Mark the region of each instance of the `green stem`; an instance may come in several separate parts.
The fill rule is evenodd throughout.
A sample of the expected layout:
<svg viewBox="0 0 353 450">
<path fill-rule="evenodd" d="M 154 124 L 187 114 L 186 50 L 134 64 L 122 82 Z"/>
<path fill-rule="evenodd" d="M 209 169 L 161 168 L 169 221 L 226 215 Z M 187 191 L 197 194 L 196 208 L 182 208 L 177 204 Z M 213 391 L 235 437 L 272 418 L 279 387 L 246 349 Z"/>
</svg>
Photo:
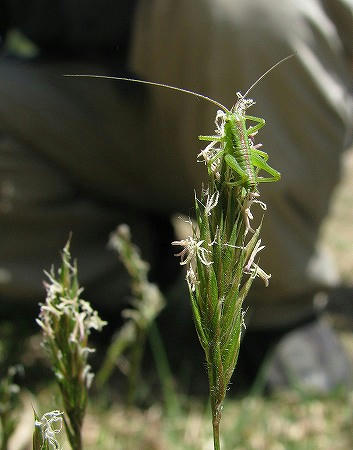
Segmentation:
<svg viewBox="0 0 353 450">
<path fill-rule="evenodd" d="M 220 424 L 222 412 L 222 406 L 225 395 L 225 391 L 223 389 L 223 385 L 219 385 L 219 379 L 217 371 L 212 371 L 213 367 L 209 367 L 209 379 L 210 393 L 210 397 L 212 416 L 213 435 L 214 441 L 214 450 L 220 450 Z"/>
<path fill-rule="evenodd" d="M 212 419 L 214 443 L 214 450 L 220 450 L 220 424 L 222 412 L 222 407 L 226 391 L 226 387 L 224 377 L 224 370 L 221 357 L 220 336 L 220 320 L 219 318 L 215 332 L 215 345 L 210 347 L 210 354 L 212 363 L 209 372 L 209 377 L 212 413 Z"/>
<path fill-rule="evenodd" d="M 220 421 L 218 420 L 213 420 L 213 430 L 214 446 L 214 450 L 219 450 L 221 449 L 220 444 L 220 436 L 219 429 Z"/>
<path fill-rule="evenodd" d="M 98 388 L 102 388 L 107 381 L 111 375 L 120 356 L 126 349 L 130 343 L 130 338 L 123 338 L 122 333 L 114 337 L 112 342 L 109 347 L 105 358 L 101 367 L 96 377 L 96 384 Z M 134 325 L 130 322 L 125 324 L 124 329 L 125 330 L 129 328 L 134 328 Z"/>
<path fill-rule="evenodd" d="M 158 375 L 161 383 L 164 401 L 168 417 L 176 417 L 181 409 L 174 387 L 173 376 L 170 367 L 165 348 L 158 328 L 156 322 L 153 321 L 149 329 L 148 336 L 150 345 L 154 358 Z"/>
<path fill-rule="evenodd" d="M 69 416 L 69 421 L 64 420 L 65 425 L 69 442 L 72 449 L 73 450 L 82 450 L 82 436 L 81 432 L 82 424 L 82 420 L 78 419 L 75 420 L 74 414 L 70 415 L 67 411 L 68 418 Z"/>
<path fill-rule="evenodd" d="M 7 443 L 8 439 L 6 427 L 6 413 L 2 413 L 0 417 L 0 423 L 1 427 L 2 435 L 0 435 L 0 450 L 7 450 Z"/>
<path fill-rule="evenodd" d="M 82 450 L 82 437 L 81 430 L 82 424 L 77 424 L 77 426 L 75 428 L 75 439 L 74 450 Z"/>
<path fill-rule="evenodd" d="M 146 334 L 145 330 L 139 329 L 137 332 L 136 342 L 135 342 L 132 350 L 131 367 L 129 374 L 128 382 L 127 403 L 128 407 L 132 406 L 135 400 L 136 396 L 137 384 L 139 380 L 140 374 L 143 351 L 145 346 Z"/>
<path fill-rule="evenodd" d="M 220 424 L 222 412 L 222 408 L 223 400 L 222 400 L 211 394 L 211 399 L 212 421 L 213 430 L 214 446 L 214 450 L 220 450 L 221 446 L 220 445 Z"/>
</svg>

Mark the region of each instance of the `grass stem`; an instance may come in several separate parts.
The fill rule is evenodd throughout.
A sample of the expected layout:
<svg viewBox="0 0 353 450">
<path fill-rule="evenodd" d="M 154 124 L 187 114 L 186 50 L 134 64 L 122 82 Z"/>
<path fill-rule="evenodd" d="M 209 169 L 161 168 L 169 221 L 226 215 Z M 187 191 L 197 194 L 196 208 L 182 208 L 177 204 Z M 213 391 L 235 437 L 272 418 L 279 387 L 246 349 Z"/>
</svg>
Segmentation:
<svg viewBox="0 0 353 450">
<path fill-rule="evenodd" d="M 214 446 L 214 450 L 219 450 L 221 449 L 220 444 L 220 421 L 218 420 L 214 421 L 213 422 L 213 432 Z"/>
</svg>

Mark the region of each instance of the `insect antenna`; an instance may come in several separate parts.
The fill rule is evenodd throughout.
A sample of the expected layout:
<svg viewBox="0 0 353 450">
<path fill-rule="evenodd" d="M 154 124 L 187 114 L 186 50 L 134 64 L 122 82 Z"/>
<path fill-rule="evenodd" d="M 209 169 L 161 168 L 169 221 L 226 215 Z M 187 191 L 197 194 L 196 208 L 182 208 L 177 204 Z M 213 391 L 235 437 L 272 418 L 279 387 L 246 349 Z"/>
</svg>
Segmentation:
<svg viewBox="0 0 353 450">
<path fill-rule="evenodd" d="M 217 101 L 210 98 L 204 95 L 185 89 L 177 87 L 162 83 L 147 81 L 138 79 L 134 79 L 122 77 L 118 77 L 101 75 L 79 74 L 68 74 L 63 76 L 72 77 L 79 77 L 100 78 L 125 81 L 138 83 L 155 86 L 169 89 L 192 95 L 199 98 L 209 102 L 215 105 L 227 113 L 229 110 L 223 105 Z"/>
<path fill-rule="evenodd" d="M 242 97 L 245 98 L 252 89 L 269 73 L 279 65 L 294 56 L 294 54 L 291 54 L 282 59 L 273 65 L 256 80 L 250 87 Z"/>
</svg>

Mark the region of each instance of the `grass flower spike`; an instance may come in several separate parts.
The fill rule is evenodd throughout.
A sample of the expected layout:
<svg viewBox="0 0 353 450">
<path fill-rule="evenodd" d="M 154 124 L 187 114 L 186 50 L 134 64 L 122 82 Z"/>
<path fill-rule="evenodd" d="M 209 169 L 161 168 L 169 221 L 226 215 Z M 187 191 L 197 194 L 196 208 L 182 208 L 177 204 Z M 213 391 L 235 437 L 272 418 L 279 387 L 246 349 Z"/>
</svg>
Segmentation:
<svg viewBox="0 0 353 450">
<path fill-rule="evenodd" d="M 105 324 L 99 317 L 97 312 L 92 309 L 89 303 L 81 299 L 82 289 L 79 285 L 77 275 L 77 264 L 72 265 L 68 241 L 62 253 L 62 264 L 56 275 L 53 269 L 47 274 L 49 281 L 45 283 L 47 294 L 45 303 L 41 305 L 40 315 L 37 321 L 42 330 L 43 338 L 43 344 L 48 353 L 62 399 L 67 418 L 64 417 L 65 426 L 71 446 L 74 450 L 81 450 L 82 446 L 81 429 L 86 408 L 88 391 L 93 378 L 91 368 L 87 361 L 90 353 L 95 350 L 88 346 L 88 338 L 92 329 L 100 331 Z"/>
<path fill-rule="evenodd" d="M 181 258 L 180 264 L 187 266 L 187 280 L 196 329 L 207 360 L 213 421 L 214 441 L 214 450 L 220 450 L 219 427 L 223 402 L 228 384 L 237 362 L 243 321 L 242 303 L 254 279 L 258 276 L 267 284 L 270 276 L 263 271 L 255 260 L 256 255 L 261 249 L 259 241 L 260 226 L 254 231 L 249 222 L 254 218 L 250 207 L 257 203 L 264 211 L 267 205 L 259 200 L 258 184 L 279 181 L 282 175 L 268 164 L 268 154 L 260 149 L 261 144 L 255 144 L 255 137 L 260 129 L 265 125 L 264 119 L 248 115 L 247 110 L 256 103 L 247 96 L 254 87 L 277 66 L 293 56 L 289 55 L 276 63 L 260 76 L 244 94 L 236 92 L 237 102 L 230 110 L 218 101 L 197 92 L 161 83 L 128 78 L 93 75 L 96 78 L 105 78 L 143 84 L 171 90 L 190 95 L 217 106 L 215 136 L 199 136 L 200 140 L 210 142 L 199 154 L 197 158 L 206 164 L 209 178 L 208 188 L 195 203 L 197 226 L 192 228 L 192 235 L 182 240 L 171 243 L 184 248 L 175 255 Z M 75 76 L 92 77 L 92 75 L 68 75 Z M 252 238 L 248 237 L 249 232 L 253 233 Z"/>
<path fill-rule="evenodd" d="M 165 301 L 162 294 L 156 284 L 152 283 L 148 280 L 149 264 L 141 258 L 140 250 L 131 240 L 130 228 L 126 224 L 122 224 L 111 234 L 109 243 L 110 247 L 118 253 L 119 257 L 130 277 L 131 283 L 131 292 L 133 297 L 130 303 L 131 307 L 123 310 L 122 314 L 126 321 L 115 335 L 109 348 L 103 365 L 97 376 L 97 383 L 101 386 L 106 382 L 123 353 L 128 353 L 128 357 L 125 361 L 128 368 L 128 379 L 127 402 L 130 406 L 135 400 L 138 382 L 140 377 L 141 364 L 147 336 L 150 328 L 161 311 L 164 307 Z"/>
<path fill-rule="evenodd" d="M 186 280 L 188 285 L 195 325 L 200 342 L 205 352 L 208 372 L 212 413 L 215 450 L 220 450 L 219 428 L 225 395 L 238 358 L 244 315 L 242 305 L 252 283 L 256 277 L 261 278 L 267 287 L 270 276 L 258 265 L 258 253 L 265 248 L 261 245 L 260 232 L 261 224 L 255 231 L 249 223 L 253 218 L 252 207 L 257 204 L 262 210 L 266 210 L 266 204 L 259 200 L 258 184 L 262 182 L 277 181 L 281 175 L 267 164 L 268 155 L 258 149 L 260 145 L 254 145 L 254 136 L 264 124 L 263 119 L 245 115 L 246 109 L 255 103 L 238 94 L 238 102 L 231 110 L 219 111 L 216 117 L 216 128 L 214 136 L 200 136 L 198 139 L 211 142 L 198 154 L 198 159 L 203 158 L 208 170 L 208 189 L 202 189 L 200 198 L 195 198 L 196 225 L 191 225 L 192 235 L 172 244 L 183 248 L 177 255 L 181 258 L 180 264 L 187 266 Z M 261 169 L 272 176 L 265 178 L 259 176 Z M 246 125 L 249 120 L 256 123 L 252 126 Z"/>
</svg>

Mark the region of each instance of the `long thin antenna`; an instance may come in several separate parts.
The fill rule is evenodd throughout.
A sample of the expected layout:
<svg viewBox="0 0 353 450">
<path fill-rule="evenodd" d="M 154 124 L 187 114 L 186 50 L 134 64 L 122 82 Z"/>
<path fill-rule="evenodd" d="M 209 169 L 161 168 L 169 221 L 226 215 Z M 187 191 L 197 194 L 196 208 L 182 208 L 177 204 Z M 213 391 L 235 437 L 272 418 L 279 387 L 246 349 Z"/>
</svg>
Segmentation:
<svg viewBox="0 0 353 450">
<path fill-rule="evenodd" d="M 161 83 L 147 81 L 143 80 L 126 78 L 122 77 L 117 77 L 100 75 L 80 74 L 68 74 L 63 76 L 72 77 L 79 77 L 100 78 L 125 81 L 126 81 L 139 83 L 149 85 L 161 87 L 170 89 L 189 94 L 207 101 L 215 105 L 221 109 L 225 112 L 230 112 L 225 106 L 218 102 L 204 95 L 185 89 Z"/>
<path fill-rule="evenodd" d="M 272 66 L 255 81 L 246 92 L 243 96 L 245 98 L 252 89 L 262 80 L 265 76 L 279 65 L 294 56 L 294 54 L 290 54 L 292 55 L 289 55 L 279 61 Z"/>
</svg>

